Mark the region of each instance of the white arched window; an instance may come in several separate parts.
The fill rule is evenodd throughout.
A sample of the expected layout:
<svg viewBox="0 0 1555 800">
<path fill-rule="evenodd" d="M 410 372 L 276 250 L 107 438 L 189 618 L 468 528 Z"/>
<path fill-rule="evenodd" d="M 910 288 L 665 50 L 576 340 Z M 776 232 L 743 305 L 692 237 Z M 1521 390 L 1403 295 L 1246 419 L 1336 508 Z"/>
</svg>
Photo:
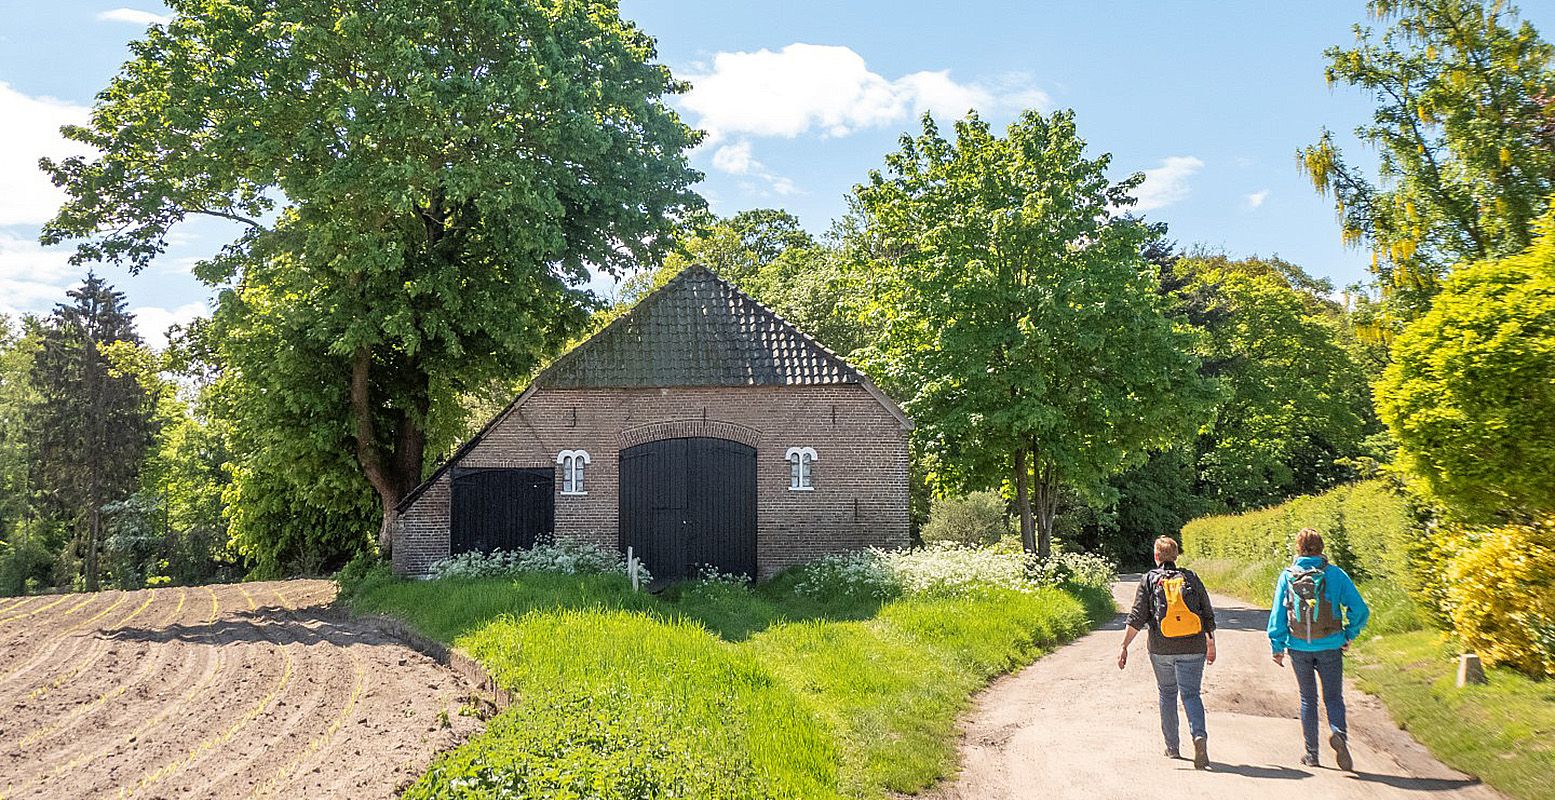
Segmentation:
<svg viewBox="0 0 1555 800">
<path fill-rule="evenodd" d="M 814 462 L 818 460 L 817 452 L 811 447 L 791 447 L 786 451 L 785 458 L 790 462 L 790 491 L 810 491 L 814 489 L 812 473 Z"/>
<path fill-rule="evenodd" d="M 585 465 L 591 463 L 591 456 L 584 450 L 564 450 L 559 453 L 556 460 L 562 470 L 562 485 L 561 494 L 568 495 L 579 495 L 586 494 L 585 487 Z"/>
</svg>

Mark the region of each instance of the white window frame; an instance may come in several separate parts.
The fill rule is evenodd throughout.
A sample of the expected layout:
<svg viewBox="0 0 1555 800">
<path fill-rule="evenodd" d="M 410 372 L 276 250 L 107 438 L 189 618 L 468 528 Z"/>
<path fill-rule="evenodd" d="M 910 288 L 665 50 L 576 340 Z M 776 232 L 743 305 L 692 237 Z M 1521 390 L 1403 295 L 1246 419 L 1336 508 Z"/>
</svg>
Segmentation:
<svg viewBox="0 0 1555 800">
<path fill-rule="evenodd" d="M 797 447 L 789 447 L 785 453 L 785 460 L 790 463 L 790 491 L 814 491 L 813 464 L 819 460 L 816 450 L 810 447 Z"/>
<path fill-rule="evenodd" d="M 585 465 L 591 464 L 591 456 L 585 450 L 564 450 L 559 452 L 556 458 L 556 463 L 562 467 L 562 481 L 560 494 L 571 496 L 581 496 L 587 494 L 587 486 Z"/>
</svg>

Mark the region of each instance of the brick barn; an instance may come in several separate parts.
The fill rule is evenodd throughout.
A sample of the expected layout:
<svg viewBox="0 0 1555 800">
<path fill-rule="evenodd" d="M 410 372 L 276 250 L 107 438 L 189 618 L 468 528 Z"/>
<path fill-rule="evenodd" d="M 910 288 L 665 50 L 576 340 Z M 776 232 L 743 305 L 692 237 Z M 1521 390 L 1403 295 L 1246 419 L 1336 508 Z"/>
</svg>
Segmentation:
<svg viewBox="0 0 1555 800">
<path fill-rule="evenodd" d="M 852 366 L 706 268 L 693 265 L 537 375 L 527 389 L 401 502 L 392 553 L 394 570 L 401 575 L 422 575 L 450 553 L 522 548 L 550 535 L 577 538 L 608 548 L 633 548 L 658 580 L 688 577 L 702 565 L 762 578 L 829 553 L 874 546 L 899 547 L 908 543 L 908 433 L 912 425 L 902 411 Z"/>
</svg>

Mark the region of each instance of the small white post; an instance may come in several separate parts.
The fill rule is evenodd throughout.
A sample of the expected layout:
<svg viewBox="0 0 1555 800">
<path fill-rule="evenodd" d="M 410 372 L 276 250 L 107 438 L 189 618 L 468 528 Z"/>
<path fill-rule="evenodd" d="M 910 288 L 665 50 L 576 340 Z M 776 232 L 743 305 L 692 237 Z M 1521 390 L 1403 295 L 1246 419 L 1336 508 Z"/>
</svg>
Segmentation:
<svg viewBox="0 0 1555 800">
<path fill-rule="evenodd" d="M 637 560 L 634 555 L 633 549 L 630 545 L 627 550 L 627 560 L 628 574 L 634 591 L 640 591 L 640 586 L 638 564 Z"/>
</svg>

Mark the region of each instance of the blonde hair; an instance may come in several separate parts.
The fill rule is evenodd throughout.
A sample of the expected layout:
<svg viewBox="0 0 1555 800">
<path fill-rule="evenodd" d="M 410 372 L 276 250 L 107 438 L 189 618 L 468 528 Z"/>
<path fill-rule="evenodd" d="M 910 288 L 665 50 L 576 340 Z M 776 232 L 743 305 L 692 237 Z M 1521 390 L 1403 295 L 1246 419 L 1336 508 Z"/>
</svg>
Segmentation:
<svg viewBox="0 0 1555 800">
<path fill-rule="evenodd" d="M 1178 544 L 1172 537 L 1166 536 L 1162 536 L 1154 541 L 1154 555 L 1157 560 L 1162 562 L 1173 561 L 1180 555 L 1180 548 Z"/>
<path fill-rule="evenodd" d="M 1296 534 L 1295 545 L 1297 554 L 1303 556 L 1315 556 L 1322 555 L 1324 551 L 1324 541 L 1321 533 L 1312 528 L 1303 528 Z"/>
</svg>

